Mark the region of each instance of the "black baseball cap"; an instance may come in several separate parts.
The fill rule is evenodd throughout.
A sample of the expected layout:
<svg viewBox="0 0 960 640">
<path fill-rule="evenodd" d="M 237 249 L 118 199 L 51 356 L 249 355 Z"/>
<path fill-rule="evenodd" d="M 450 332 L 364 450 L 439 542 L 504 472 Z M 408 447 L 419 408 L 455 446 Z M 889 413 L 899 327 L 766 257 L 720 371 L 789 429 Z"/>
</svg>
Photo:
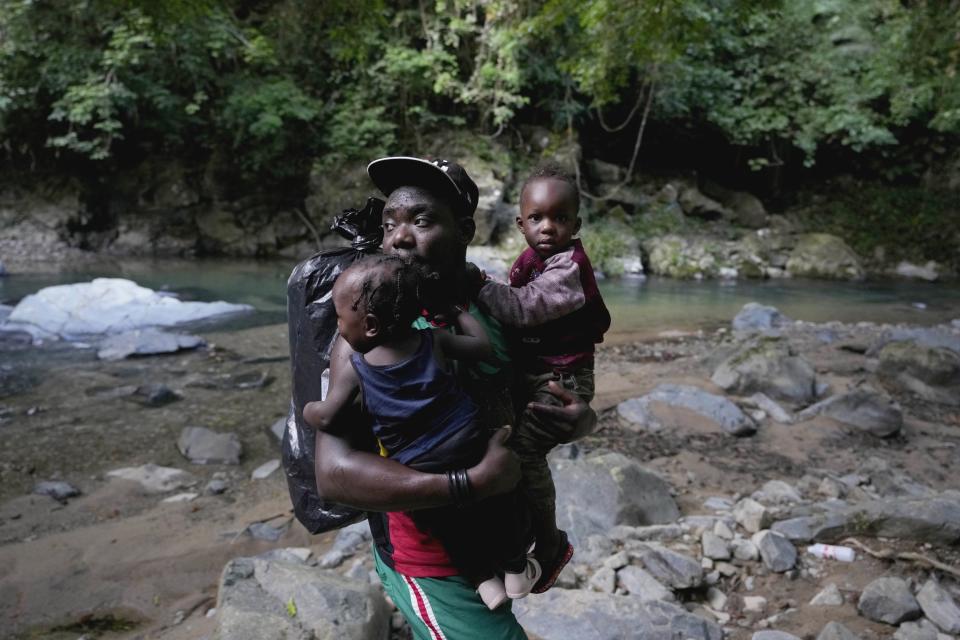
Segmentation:
<svg viewBox="0 0 960 640">
<path fill-rule="evenodd" d="M 451 161 L 440 159 L 430 160 L 412 157 L 386 157 L 375 160 L 368 165 L 367 172 L 376 187 L 387 197 L 399 187 L 412 186 L 438 191 L 449 198 L 459 215 L 472 217 L 476 209 L 479 195 L 478 187 L 461 165 Z"/>
</svg>

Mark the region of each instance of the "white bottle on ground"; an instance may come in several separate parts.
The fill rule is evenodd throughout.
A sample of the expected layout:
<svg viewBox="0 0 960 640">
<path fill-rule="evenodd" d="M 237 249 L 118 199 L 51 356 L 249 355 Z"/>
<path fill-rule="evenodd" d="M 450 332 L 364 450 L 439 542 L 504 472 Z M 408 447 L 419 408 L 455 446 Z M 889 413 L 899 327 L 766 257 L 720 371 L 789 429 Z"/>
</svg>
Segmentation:
<svg viewBox="0 0 960 640">
<path fill-rule="evenodd" d="M 845 562 L 854 562 L 856 555 L 854 549 L 848 547 L 831 545 L 819 543 L 807 547 L 807 552 L 819 558 L 824 558 L 833 559 Z"/>
</svg>

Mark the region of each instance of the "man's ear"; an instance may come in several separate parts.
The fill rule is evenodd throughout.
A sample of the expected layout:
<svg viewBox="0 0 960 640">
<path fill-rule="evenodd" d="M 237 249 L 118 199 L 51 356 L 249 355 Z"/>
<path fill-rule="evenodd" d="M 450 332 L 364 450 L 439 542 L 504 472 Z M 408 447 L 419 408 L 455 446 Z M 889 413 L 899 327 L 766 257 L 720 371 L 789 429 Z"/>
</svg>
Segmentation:
<svg viewBox="0 0 960 640">
<path fill-rule="evenodd" d="M 362 320 L 363 324 L 364 333 L 367 338 L 375 338 L 381 329 L 380 321 L 375 315 L 367 313 Z"/>
<path fill-rule="evenodd" d="M 476 223 L 472 217 L 460 216 L 457 223 L 460 240 L 463 246 L 468 246 L 473 239 L 476 231 Z"/>
</svg>

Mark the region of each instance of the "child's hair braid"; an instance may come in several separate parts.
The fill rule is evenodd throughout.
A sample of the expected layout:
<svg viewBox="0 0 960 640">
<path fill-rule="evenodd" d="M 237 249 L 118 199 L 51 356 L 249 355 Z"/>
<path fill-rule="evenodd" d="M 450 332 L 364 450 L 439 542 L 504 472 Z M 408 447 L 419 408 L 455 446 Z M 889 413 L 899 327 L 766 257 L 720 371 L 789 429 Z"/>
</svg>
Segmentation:
<svg viewBox="0 0 960 640">
<path fill-rule="evenodd" d="M 381 323 L 384 335 L 388 337 L 401 329 L 409 327 L 420 313 L 422 301 L 422 290 L 426 280 L 434 278 L 422 265 L 411 259 L 393 255 L 379 254 L 362 259 L 349 268 L 361 271 L 361 282 L 359 294 L 353 304 L 354 310 L 362 308 L 364 313 L 375 315 Z"/>
</svg>

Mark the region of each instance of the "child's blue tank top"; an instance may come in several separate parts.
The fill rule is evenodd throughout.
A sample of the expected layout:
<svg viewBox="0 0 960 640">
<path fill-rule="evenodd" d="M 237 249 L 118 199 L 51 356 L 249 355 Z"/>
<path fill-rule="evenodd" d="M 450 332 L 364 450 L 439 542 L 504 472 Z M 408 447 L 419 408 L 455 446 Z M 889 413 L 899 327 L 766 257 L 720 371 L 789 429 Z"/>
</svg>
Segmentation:
<svg viewBox="0 0 960 640">
<path fill-rule="evenodd" d="M 351 360 L 360 380 L 364 407 L 374 420 L 373 431 L 391 458 L 405 464 L 438 447 L 449 438 L 472 424 L 477 414 L 477 406 L 459 387 L 454 377 L 439 366 L 434 355 L 433 330 L 420 330 L 421 341 L 417 351 L 408 359 L 392 365 L 376 366 L 368 364 L 360 353 L 352 354 Z"/>
</svg>

